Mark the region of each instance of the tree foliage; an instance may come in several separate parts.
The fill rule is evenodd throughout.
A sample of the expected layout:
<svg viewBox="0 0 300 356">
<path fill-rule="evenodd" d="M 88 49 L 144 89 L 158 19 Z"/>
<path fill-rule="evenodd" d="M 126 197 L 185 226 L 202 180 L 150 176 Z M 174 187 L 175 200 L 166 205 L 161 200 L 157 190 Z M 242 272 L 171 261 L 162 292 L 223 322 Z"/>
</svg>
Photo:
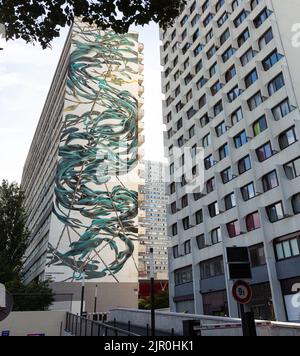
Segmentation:
<svg viewBox="0 0 300 356">
<path fill-rule="evenodd" d="M 169 291 L 167 290 L 156 294 L 155 297 L 155 309 L 165 309 L 169 307 Z M 139 304 L 139 309 L 146 310 L 150 310 L 151 308 L 151 301 L 150 297 L 146 297 L 148 298 L 140 299 Z"/>
<path fill-rule="evenodd" d="M 18 279 L 23 265 L 23 258 L 29 242 L 29 232 L 26 226 L 26 215 L 24 207 L 24 195 L 16 183 L 10 184 L 6 181 L 3 181 L 0 187 L 0 282 L 6 283 L 12 280 Z"/>
<path fill-rule="evenodd" d="M 21 38 L 27 42 L 39 42 L 43 48 L 48 47 L 50 43 L 54 38 L 59 36 L 60 28 L 71 25 L 75 17 L 79 17 L 85 22 L 96 25 L 104 29 L 111 28 L 117 32 L 127 32 L 131 25 L 145 25 L 152 21 L 156 22 L 165 28 L 172 24 L 174 19 L 180 14 L 180 10 L 187 0 L 76 0 L 0 0 L 0 23 L 5 24 L 7 39 L 14 39 Z"/>
<path fill-rule="evenodd" d="M 22 281 L 22 269 L 24 261 L 24 256 L 29 243 L 30 234 L 26 224 L 26 214 L 24 204 L 24 194 L 20 188 L 16 183 L 9 184 L 7 181 L 3 181 L 0 187 L 0 283 L 4 283 L 7 289 L 14 297 L 14 311 L 20 311 L 43 310 L 53 303 L 53 294 L 49 286 L 48 282 L 35 282 L 25 285 Z"/>
</svg>

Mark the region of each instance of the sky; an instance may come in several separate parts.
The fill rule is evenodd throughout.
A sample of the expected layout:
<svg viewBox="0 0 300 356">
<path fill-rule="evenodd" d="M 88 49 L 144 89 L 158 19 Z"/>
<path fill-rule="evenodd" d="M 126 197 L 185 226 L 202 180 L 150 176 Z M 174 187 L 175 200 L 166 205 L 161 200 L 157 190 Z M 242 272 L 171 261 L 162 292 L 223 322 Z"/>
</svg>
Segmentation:
<svg viewBox="0 0 300 356">
<path fill-rule="evenodd" d="M 65 29 L 59 38 L 52 43 L 52 49 L 42 50 L 39 45 L 33 46 L 20 40 L 8 42 L 3 51 L 0 51 L 0 182 L 4 179 L 20 183 L 24 164 L 41 114 L 66 37 L 67 33 Z M 146 138 L 145 149 L 145 158 L 152 160 L 163 160 L 163 140 L 161 78 L 161 70 L 159 54 L 159 35 L 158 26 L 152 24 L 138 29 L 140 36 L 140 40 L 145 46 L 144 59 L 145 69 L 145 134 Z"/>
</svg>

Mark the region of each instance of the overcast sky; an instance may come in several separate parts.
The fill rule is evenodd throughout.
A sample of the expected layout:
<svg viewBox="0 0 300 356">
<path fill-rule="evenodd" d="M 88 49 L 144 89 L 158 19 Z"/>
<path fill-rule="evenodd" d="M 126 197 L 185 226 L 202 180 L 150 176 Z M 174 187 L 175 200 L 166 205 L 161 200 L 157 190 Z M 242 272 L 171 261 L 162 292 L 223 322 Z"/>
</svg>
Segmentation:
<svg viewBox="0 0 300 356">
<path fill-rule="evenodd" d="M 0 51 L 0 180 L 4 179 L 20 182 L 24 163 L 53 77 L 64 43 L 66 35 L 65 30 L 60 38 L 54 41 L 51 50 L 43 50 L 38 46 L 28 45 L 21 41 L 16 41 L 7 43 L 4 51 Z M 140 30 L 141 40 L 145 45 L 145 112 L 146 142 L 145 149 L 146 159 L 163 160 L 163 134 L 161 100 L 161 71 L 159 55 L 159 41 L 158 28 L 155 24 Z"/>
</svg>

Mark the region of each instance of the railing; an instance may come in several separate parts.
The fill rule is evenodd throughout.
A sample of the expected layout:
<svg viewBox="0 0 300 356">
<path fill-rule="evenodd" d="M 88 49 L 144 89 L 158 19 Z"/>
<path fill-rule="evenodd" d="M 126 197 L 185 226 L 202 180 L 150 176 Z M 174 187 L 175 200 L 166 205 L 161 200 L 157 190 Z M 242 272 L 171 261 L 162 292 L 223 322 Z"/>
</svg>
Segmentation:
<svg viewBox="0 0 300 356">
<path fill-rule="evenodd" d="M 124 330 L 117 327 L 102 322 L 91 320 L 81 316 L 67 313 L 66 322 L 66 326 L 65 331 L 73 336 L 97 337 L 112 336 L 141 336 L 134 333 L 129 330 Z"/>
</svg>

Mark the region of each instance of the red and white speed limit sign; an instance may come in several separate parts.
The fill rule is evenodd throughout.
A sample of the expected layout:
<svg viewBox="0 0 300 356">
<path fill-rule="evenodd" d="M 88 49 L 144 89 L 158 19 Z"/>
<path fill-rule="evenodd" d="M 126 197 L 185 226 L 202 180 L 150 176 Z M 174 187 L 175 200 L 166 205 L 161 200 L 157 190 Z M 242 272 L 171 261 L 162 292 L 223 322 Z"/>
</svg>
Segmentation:
<svg viewBox="0 0 300 356">
<path fill-rule="evenodd" d="M 234 285 L 232 291 L 234 299 L 240 304 L 247 304 L 251 302 L 253 295 L 252 289 L 249 284 L 244 281 L 237 281 Z"/>
</svg>

